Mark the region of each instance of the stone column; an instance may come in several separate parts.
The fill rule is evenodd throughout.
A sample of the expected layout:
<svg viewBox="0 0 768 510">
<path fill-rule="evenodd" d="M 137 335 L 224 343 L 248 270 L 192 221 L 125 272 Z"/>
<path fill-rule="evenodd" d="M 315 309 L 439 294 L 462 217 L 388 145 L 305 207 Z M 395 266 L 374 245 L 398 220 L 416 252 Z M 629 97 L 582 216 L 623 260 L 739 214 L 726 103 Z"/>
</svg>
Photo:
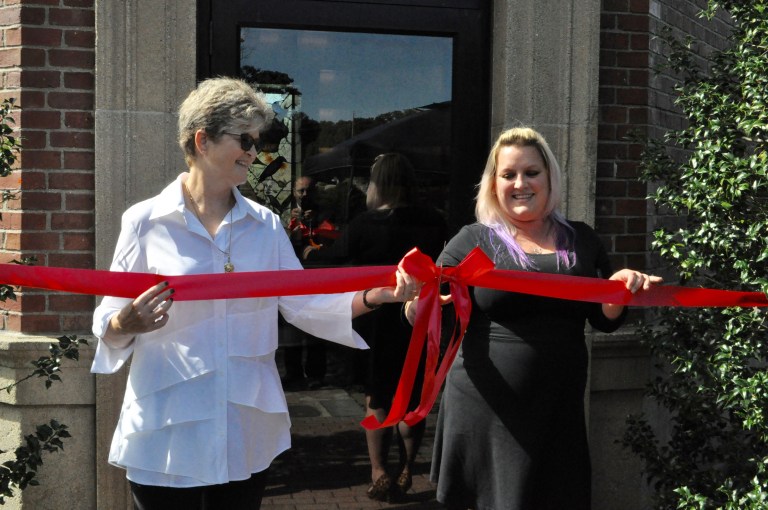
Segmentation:
<svg viewBox="0 0 768 510">
<path fill-rule="evenodd" d="M 95 158 L 96 216 L 96 266 L 100 269 L 108 268 L 120 228 L 120 215 L 130 205 L 156 194 L 179 173 L 187 168 L 176 140 L 176 110 L 181 101 L 195 85 L 196 8 L 194 2 L 179 0 L 126 0 L 121 2 L 96 2 L 96 89 L 95 112 L 96 146 Z M 121 509 L 130 508 L 125 472 L 107 465 L 108 450 L 121 403 L 127 370 L 123 369 L 119 374 L 96 377 L 96 426 L 97 508 Z"/>
<path fill-rule="evenodd" d="M 491 100 L 491 136 L 493 140 L 504 129 L 522 124 L 536 128 L 546 137 L 564 172 L 564 213 L 568 218 L 593 224 L 597 128 L 600 0 L 563 1 L 557 0 L 495 0 L 493 6 Z"/>
<path fill-rule="evenodd" d="M 24 444 L 24 437 L 34 433 L 37 426 L 47 424 L 53 419 L 67 426 L 72 437 L 63 440 L 64 449 L 56 454 L 43 454 L 43 465 L 39 472 L 40 485 L 17 492 L 2 508 L 68 508 L 95 509 L 94 456 L 92 441 L 94 434 L 94 384 L 89 370 L 93 355 L 93 349 L 81 348 L 79 362 L 66 360 L 62 363 L 61 382 L 55 382 L 47 390 L 43 380 L 37 377 L 21 382 L 9 392 L 0 390 L 0 450 L 6 452 L 1 458 L 2 463 L 11 459 L 16 448 Z M 34 368 L 29 362 L 48 355 L 49 344 L 58 342 L 57 338 L 4 331 L 0 340 L 0 389 L 29 376 Z"/>
</svg>

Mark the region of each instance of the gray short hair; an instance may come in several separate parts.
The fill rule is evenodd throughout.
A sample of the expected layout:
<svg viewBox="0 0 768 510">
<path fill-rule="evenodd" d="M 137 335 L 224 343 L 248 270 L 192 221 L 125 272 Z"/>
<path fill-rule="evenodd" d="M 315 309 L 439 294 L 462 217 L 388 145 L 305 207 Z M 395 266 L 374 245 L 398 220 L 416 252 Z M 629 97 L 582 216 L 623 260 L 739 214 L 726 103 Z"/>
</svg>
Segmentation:
<svg viewBox="0 0 768 510">
<path fill-rule="evenodd" d="M 195 133 L 202 128 L 213 140 L 217 140 L 226 131 L 241 132 L 260 130 L 272 121 L 274 114 L 263 93 L 257 91 L 248 83 L 239 79 L 223 77 L 204 79 L 187 97 L 180 106 L 178 124 L 178 140 L 188 164 L 195 159 Z"/>
</svg>

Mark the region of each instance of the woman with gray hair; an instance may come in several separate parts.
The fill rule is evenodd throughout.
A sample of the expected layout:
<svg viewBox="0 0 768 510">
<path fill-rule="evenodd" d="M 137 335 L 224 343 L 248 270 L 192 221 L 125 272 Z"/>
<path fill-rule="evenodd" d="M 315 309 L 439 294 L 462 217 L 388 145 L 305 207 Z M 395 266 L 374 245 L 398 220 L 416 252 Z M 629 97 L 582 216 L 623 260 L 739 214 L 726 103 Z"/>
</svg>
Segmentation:
<svg viewBox="0 0 768 510">
<path fill-rule="evenodd" d="M 447 377 L 437 422 L 431 479 L 437 483 L 437 499 L 450 508 L 525 510 L 588 510 L 590 506 L 590 464 L 583 406 L 588 358 L 584 335 L 585 321 L 601 331 L 611 332 L 620 326 L 626 313 L 622 305 L 588 303 L 533 296 L 482 288 L 471 288 L 472 313 L 461 348 Z M 662 279 L 627 269 L 612 274 L 608 257 L 596 233 L 584 223 L 566 220 L 559 211 L 561 172 L 545 139 L 533 129 L 522 127 L 505 130 L 493 145 L 482 177 L 476 203 L 477 222 L 464 228 L 449 242 L 438 259 L 445 266 L 455 266 L 478 245 L 498 268 L 621 280 L 633 294 Z M 412 322 L 419 301 L 406 302 L 406 315 Z"/>
<path fill-rule="evenodd" d="M 109 454 L 110 464 L 126 469 L 136 509 L 259 509 L 267 470 L 275 456 L 290 447 L 289 416 L 275 361 L 279 311 L 287 321 L 318 337 L 361 349 L 368 347 L 352 329 L 351 319 L 389 302 L 403 301 L 414 296 L 422 284 L 398 269 L 395 286 L 345 294 L 173 302 L 174 289 L 163 283 L 153 286 L 133 300 L 106 296 L 94 312 L 93 333 L 99 338 L 91 371 L 98 373 L 115 373 L 132 357 L 122 409 Z M 237 186 L 246 181 L 247 172 L 259 149 L 259 132 L 274 115 L 262 95 L 240 79 L 216 78 L 203 81 L 182 103 L 179 113 L 179 141 L 189 168 L 159 194 L 127 209 L 110 270 L 175 275 L 205 274 L 244 271 L 298 270 L 302 267 L 276 214 L 240 195 Z"/>
</svg>

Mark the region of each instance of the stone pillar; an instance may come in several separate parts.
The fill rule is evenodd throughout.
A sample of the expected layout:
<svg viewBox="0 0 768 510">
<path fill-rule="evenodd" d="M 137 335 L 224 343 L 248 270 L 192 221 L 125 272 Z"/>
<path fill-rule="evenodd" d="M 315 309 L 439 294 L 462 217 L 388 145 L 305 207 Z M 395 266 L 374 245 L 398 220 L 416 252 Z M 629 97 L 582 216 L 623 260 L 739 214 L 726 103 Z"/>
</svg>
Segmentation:
<svg viewBox="0 0 768 510">
<path fill-rule="evenodd" d="M 492 141 L 503 129 L 523 124 L 536 128 L 546 137 L 564 172 L 564 213 L 568 218 L 593 224 L 597 129 L 600 0 L 565 1 L 497 0 L 493 2 L 491 101 L 491 135 Z"/>
<path fill-rule="evenodd" d="M 96 103 L 95 107 L 96 145 L 96 268 L 108 269 L 120 227 L 120 215 L 130 205 L 156 194 L 179 173 L 187 168 L 176 140 L 176 111 L 180 101 L 195 87 L 196 36 L 196 3 L 183 0 L 126 0 L 118 2 L 96 2 L 96 30 L 98 34 L 96 49 Z M 121 403 L 127 371 L 125 367 L 119 374 L 96 377 L 96 457 L 98 494 L 97 507 L 118 510 L 130 507 L 125 472 L 107 464 L 108 450 Z"/>
<path fill-rule="evenodd" d="M 41 485 L 18 492 L 2 508 L 55 508 L 59 509 L 76 508 L 85 510 L 96 508 L 95 466 L 93 445 L 94 429 L 94 380 L 89 371 L 93 351 L 86 348 L 80 350 L 80 358 L 77 362 L 64 360 L 61 376 L 62 381 L 53 383 L 49 389 L 45 388 L 44 379 L 34 378 L 20 383 L 9 392 L 0 390 L 0 450 L 7 452 L 0 458 L 2 462 L 11 459 L 16 448 L 24 443 L 24 437 L 34 433 L 37 426 L 47 424 L 53 419 L 67 426 L 72 437 L 63 440 L 64 448 L 61 452 L 43 454 L 43 465 L 37 474 Z M 58 342 L 56 338 L 4 332 L 0 344 L 0 389 L 31 374 L 34 368 L 29 362 L 48 355 L 49 344 Z"/>
</svg>

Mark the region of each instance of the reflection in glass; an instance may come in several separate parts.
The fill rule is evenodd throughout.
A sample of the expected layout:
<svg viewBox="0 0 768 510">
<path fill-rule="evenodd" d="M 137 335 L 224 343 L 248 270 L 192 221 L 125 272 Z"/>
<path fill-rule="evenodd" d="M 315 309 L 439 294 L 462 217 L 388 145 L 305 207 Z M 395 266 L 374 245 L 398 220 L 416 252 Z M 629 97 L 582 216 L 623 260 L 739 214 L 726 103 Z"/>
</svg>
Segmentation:
<svg viewBox="0 0 768 510">
<path fill-rule="evenodd" d="M 312 176 L 316 183 L 316 202 L 327 211 L 339 229 L 365 207 L 365 191 L 371 163 L 379 153 L 402 152 L 409 158 L 416 169 L 424 199 L 440 209 L 446 210 L 450 162 L 452 39 L 447 37 L 299 30 L 245 27 L 241 29 L 241 76 L 265 92 L 276 113 L 276 122 L 261 136 L 267 145 L 252 168 L 248 183 L 243 191 L 281 215 L 285 225 L 290 221 L 290 210 L 296 206 L 291 186 L 297 176 Z"/>
</svg>

